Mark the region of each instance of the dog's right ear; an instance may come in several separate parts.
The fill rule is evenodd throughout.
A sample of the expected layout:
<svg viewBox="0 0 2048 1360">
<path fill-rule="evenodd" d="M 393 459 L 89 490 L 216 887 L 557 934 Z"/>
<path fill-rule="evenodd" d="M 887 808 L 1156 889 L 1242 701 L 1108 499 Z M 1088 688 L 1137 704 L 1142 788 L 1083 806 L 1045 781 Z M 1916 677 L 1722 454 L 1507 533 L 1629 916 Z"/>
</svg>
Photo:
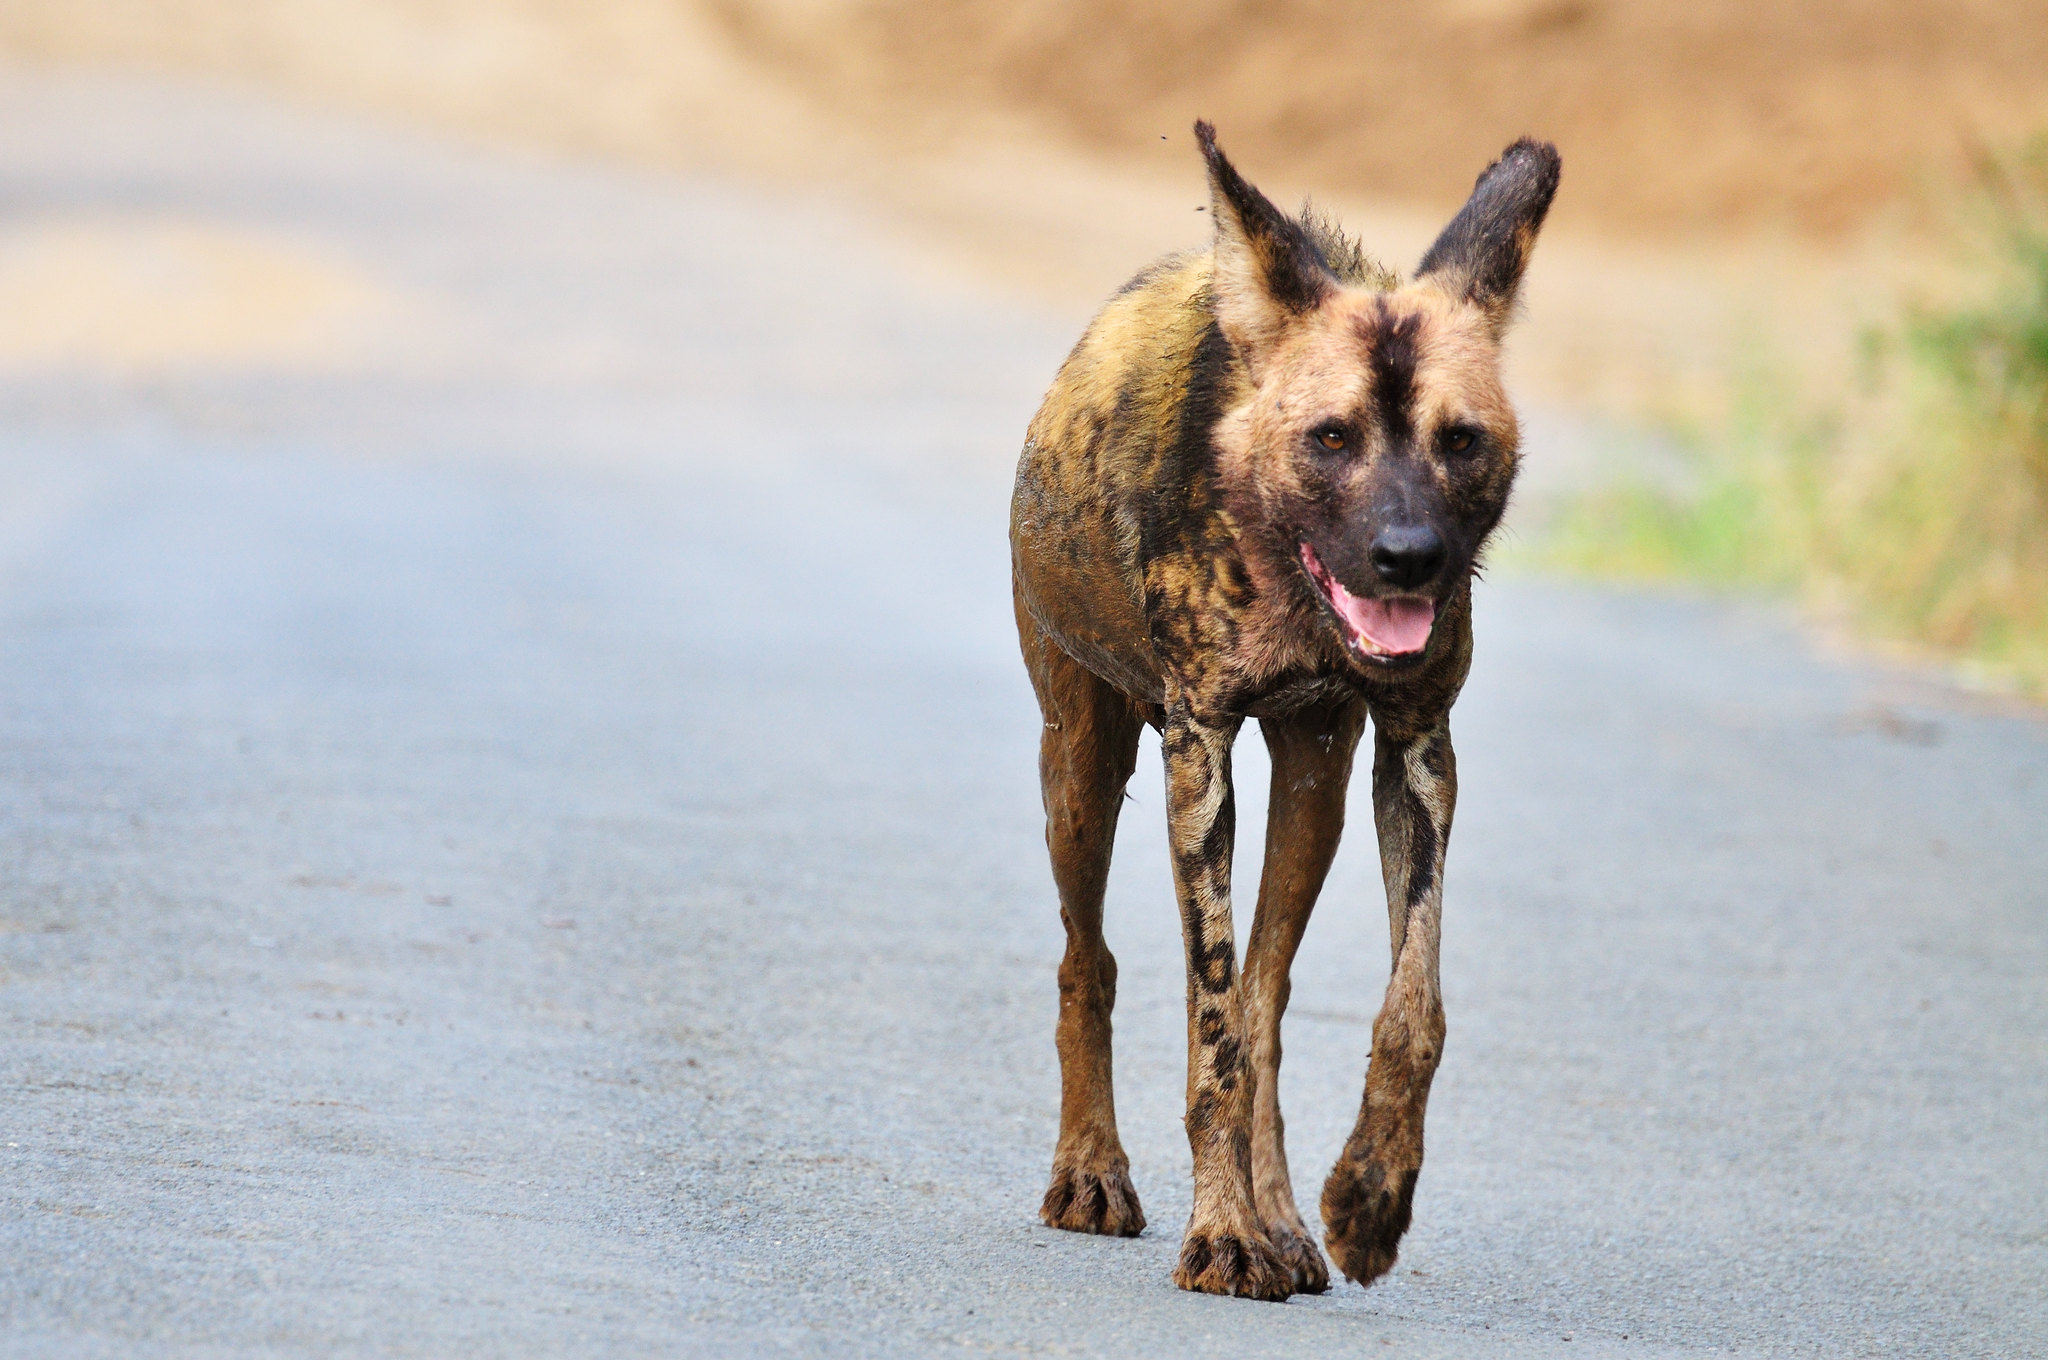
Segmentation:
<svg viewBox="0 0 2048 1360">
<path fill-rule="evenodd" d="M 1337 288 L 1337 282 L 1299 224 L 1284 214 L 1239 174 L 1217 145 L 1213 126 L 1198 120 L 1193 130 L 1208 167 L 1215 234 L 1214 310 L 1222 330 L 1255 374 L 1291 321 L 1310 311 Z"/>
<path fill-rule="evenodd" d="M 1486 317 L 1495 338 L 1501 336 L 1511 318 L 1519 284 L 1559 182 L 1562 162 L 1554 145 L 1523 138 L 1512 145 L 1479 176 L 1468 201 L 1425 254 L 1417 270 L 1417 279 L 1431 279 L 1453 296 L 1477 307 Z"/>
</svg>

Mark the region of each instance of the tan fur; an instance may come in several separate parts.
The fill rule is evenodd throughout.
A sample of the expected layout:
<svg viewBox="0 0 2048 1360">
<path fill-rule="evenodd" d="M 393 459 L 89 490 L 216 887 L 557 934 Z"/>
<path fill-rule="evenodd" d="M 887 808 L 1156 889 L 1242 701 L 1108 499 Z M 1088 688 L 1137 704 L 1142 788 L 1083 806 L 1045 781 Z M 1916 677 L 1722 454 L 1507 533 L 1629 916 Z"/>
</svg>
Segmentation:
<svg viewBox="0 0 2048 1360">
<path fill-rule="evenodd" d="M 1422 1120 L 1445 1034 L 1437 974 L 1443 862 L 1457 786 L 1446 718 L 1471 663 L 1470 572 L 1514 479 L 1519 429 L 1499 377 L 1499 334 L 1556 177 L 1555 152 L 1523 142 L 1489 170 L 1410 284 L 1402 285 L 1321 217 L 1285 218 L 1240 178 L 1200 124 L 1218 230 L 1213 250 L 1163 259 L 1110 301 L 1073 350 L 1027 432 L 1011 513 L 1019 635 L 1045 720 L 1041 755 L 1048 842 L 1069 942 L 1060 971 L 1061 1134 L 1042 1214 L 1054 1227 L 1126 1235 L 1144 1226 L 1115 1126 L 1110 1054 L 1115 965 L 1101 937 L 1102 894 L 1115 825 L 1141 722 L 1160 729 L 1167 777 L 1167 824 L 1187 961 L 1188 1115 L 1196 1194 L 1174 1277 L 1183 1288 L 1269 1299 L 1327 1287 L 1328 1273 L 1294 1202 L 1276 1090 L 1289 968 L 1337 845 L 1353 753 L 1370 715 L 1375 731 L 1374 798 L 1395 958 L 1357 1125 L 1323 1192 L 1328 1245 L 1345 1273 L 1367 1282 L 1391 1266 L 1422 1161 Z M 1266 856 L 1244 976 L 1237 974 L 1231 897 L 1232 745 L 1246 716 L 1259 718 L 1275 771 Z M 1354 622 L 1426 607 L 1427 643 L 1390 653 Z"/>
</svg>

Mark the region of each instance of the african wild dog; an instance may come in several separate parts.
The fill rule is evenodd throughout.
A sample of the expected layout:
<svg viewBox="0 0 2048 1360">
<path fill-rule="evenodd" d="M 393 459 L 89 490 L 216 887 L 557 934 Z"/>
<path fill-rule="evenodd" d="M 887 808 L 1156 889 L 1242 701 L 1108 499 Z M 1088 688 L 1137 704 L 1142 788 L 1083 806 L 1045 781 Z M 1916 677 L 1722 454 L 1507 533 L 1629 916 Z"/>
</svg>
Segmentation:
<svg viewBox="0 0 2048 1360">
<path fill-rule="evenodd" d="M 1161 259 L 1106 305 L 1067 359 L 1027 433 L 1012 505 L 1013 588 L 1023 649 L 1043 716 L 1041 765 L 1048 843 L 1068 942 L 1059 975 L 1060 1132 L 1041 1217 L 1059 1229 L 1133 1236 L 1145 1226 L 1114 1120 L 1110 1021 L 1117 968 L 1101 934 L 1104 888 L 1119 808 L 1144 723 L 1161 731 L 1172 864 L 1186 947 L 1189 1058 L 1186 1125 L 1194 1156 L 1194 1207 L 1173 1278 L 1184 1289 L 1275 1299 L 1328 1288 L 1327 1269 L 1297 1211 L 1285 1156 L 1276 1085 L 1290 966 L 1338 843 L 1354 750 L 1370 715 L 1374 730 L 1373 805 L 1391 921 L 1392 974 L 1373 1038 L 1360 1115 L 1321 1196 L 1327 1246 L 1346 1276 L 1367 1284 L 1393 1265 L 1422 1161 L 1424 1108 L 1446 1035 L 1438 979 L 1441 879 L 1457 781 L 1447 719 L 1471 660 L 1470 585 L 1478 554 L 1503 513 L 1517 465 L 1518 426 L 1499 376 L 1500 341 L 1561 169 L 1554 147 L 1524 139 L 1506 149 L 1404 284 L 1311 209 L 1289 219 L 1244 180 L 1197 122 L 1211 187 L 1213 248 Z M 1273 763 L 1266 855 L 1242 979 L 1237 973 L 1229 894 L 1234 821 L 1229 752 L 1244 718 L 1257 717 Z"/>
</svg>

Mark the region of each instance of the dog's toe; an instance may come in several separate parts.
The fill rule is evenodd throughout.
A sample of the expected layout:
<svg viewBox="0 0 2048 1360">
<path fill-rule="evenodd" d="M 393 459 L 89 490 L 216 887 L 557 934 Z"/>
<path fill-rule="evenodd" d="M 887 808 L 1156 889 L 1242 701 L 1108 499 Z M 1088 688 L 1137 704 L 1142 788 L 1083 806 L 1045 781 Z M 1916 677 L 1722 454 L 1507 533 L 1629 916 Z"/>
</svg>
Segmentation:
<svg viewBox="0 0 2048 1360">
<path fill-rule="evenodd" d="M 1041 1206 L 1040 1217 L 1048 1226 L 1068 1231 L 1127 1237 L 1137 1236 L 1147 1223 L 1126 1168 L 1118 1167 L 1096 1169 L 1056 1167 Z"/>
<path fill-rule="evenodd" d="M 1294 1291 L 1292 1271 L 1265 1236 L 1253 1234 L 1212 1233 L 1191 1229 L 1183 1244 L 1180 1258 L 1172 1277 L 1181 1289 L 1269 1301 L 1283 1301 Z"/>
</svg>

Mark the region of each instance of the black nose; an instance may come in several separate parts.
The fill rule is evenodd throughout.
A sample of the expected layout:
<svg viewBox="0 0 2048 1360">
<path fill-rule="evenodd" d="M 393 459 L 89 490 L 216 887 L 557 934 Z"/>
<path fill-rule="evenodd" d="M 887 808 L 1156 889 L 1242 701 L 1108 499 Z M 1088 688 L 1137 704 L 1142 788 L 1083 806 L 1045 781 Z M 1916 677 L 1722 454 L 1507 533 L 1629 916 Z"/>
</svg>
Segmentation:
<svg viewBox="0 0 2048 1360">
<path fill-rule="evenodd" d="M 1370 560 L 1381 578 L 1389 584 L 1401 588 L 1413 588 L 1426 584 L 1436 577 L 1445 559 L 1445 546 L 1439 534 L 1427 525 L 1387 526 L 1376 535 L 1369 548 Z"/>
</svg>

